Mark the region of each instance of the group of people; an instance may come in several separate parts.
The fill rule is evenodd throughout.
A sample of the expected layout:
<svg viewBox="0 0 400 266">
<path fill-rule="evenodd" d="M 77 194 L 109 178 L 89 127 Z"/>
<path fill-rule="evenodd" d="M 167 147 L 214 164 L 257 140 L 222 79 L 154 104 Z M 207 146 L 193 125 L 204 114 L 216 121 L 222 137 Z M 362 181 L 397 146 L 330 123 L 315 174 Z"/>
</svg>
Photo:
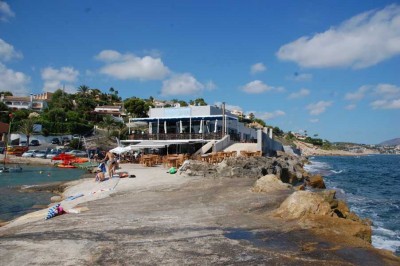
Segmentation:
<svg viewBox="0 0 400 266">
<path fill-rule="evenodd" d="M 107 152 L 104 158 L 100 162 L 100 166 L 99 164 L 95 179 L 99 181 L 102 181 L 106 179 L 106 173 L 108 174 L 108 178 L 112 178 L 115 173 L 115 170 L 118 169 L 118 162 L 115 154 L 109 151 L 110 152 Z"/>
</svg>

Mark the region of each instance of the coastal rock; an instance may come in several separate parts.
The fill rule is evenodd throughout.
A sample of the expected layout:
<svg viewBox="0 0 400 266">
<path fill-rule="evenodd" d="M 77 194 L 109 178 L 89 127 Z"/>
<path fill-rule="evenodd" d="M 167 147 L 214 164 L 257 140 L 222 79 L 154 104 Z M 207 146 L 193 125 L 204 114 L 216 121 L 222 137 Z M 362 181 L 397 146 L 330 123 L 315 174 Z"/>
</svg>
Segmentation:
<svg viewBox="0 0 400 266">
<path fill-rule="evenodd" d="M 307 215 L 331 215 L 332 211 L 330 206 L 321 195 L 308 191 L 296 191 L 287 198 L 280 206 L 275 212 L 275 214 L 283 218 L 292 219 L 296 219 L 301 218 Z"/>
<path fill-rule="evenodd" d="M 266 157 L 232 157 L 224 159 L 221 163 L 215 165 L 200 161 L 193 160 L 189 160 L 179 169 L 179 173 L 189 176 L 200 176 L 216 178 L 252 178 L 257 179 L 269 174 L 275 174 L 282 182 L 294 185 L 303 182 L 305 172 L 302 168 L 303 163 L 301 158 L 284 154 L 280 158 Z"/>
<path fill-rule="evenodd" d="M 333 190 L 328 190 L 320 192 L 302 191 L 296 191 L 287 198 L 274 213 L 276 215 L 288 219 L 297 219 L 300 225 L 306 228 L 312 228 L 322 234 L 339 235 L 347 238 L 351 236 L 358 238 L 371 244 L 371 238 L 372 232 L 371 225 L 371 221 L 367 219 L 361 219 L 354 213 L 350 211 L 347 205 L 344 201 L 335 199 L 336 192 Z"/>
<path fill-rule="evenodd" d="M 336 196 L 336 191 L 334 190 L 324 190 L 318 193 L 325 199 L 323 200 L 327 201 L 329 203 L 332 209 L 336 208 L 338 205 L 338 201 L 336 199 L 335 194 Z"/>
<path fill-rule="evenodd" d="M 269 192 L 279 190 L 289 190 L 293 187 L 291 185 L 283 183 L 279 178 L 272 174 L 268 175 L 266 175 L 257 180 L 252 190 L 254 192 Z"/>
<path fill-rule="evenodd" d="M 329 238 L 337 239 L 339 242 L 354 243 L 358 243 L 361 245 L 363 244 L 358 241 L 361 240 L 371 244 L 372 236 L 372 229 L 370 225 L 364 223 L 351 220 L 347 219 L 343 219 L 336 217 L 322 216 L 314 215 L 305 217 L 299 221 L 299 225 L 305 228 L 310 229 L 318 234 L 329 236 Z"/>
<path fill-rule="evenodd" d="M 51 202 L 54 203 L 59 202 L 63 199 L 62 198 L 61 196 L 52 196 L 50 199 Z"/>
<path fill-rule="evenodd" d="M 324 181 L 321 175 L 315 175 L 310 177 L 306 180 L 306 184 L 311 187 L 313 188 L 324 189 L 326 188 Z"/>
</svg>

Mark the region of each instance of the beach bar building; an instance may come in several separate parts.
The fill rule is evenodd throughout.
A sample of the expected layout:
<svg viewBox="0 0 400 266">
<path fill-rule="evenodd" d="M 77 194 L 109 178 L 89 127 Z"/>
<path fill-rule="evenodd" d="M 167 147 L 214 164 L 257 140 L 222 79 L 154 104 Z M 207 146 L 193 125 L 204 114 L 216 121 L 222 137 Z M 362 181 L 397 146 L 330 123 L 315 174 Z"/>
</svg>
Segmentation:
<svg viewBox="0 0 400 266">
<path fill-rule="evenodd" d="M 172 107 L 168 108 L 150 108 L 147 118 L 130 118 L 127 125 L 129 130 L 129 139 L 122 142 L 136 144 L 137 147 L 154 145 L 154 147 L 172 144 L 188 144 L 201 143 L 204 145 L 209 142 L 215 143 L 224 139 L 226 143 L 237 142 L 257 142 L 257 132 L 255 129 L 246 127 L 243 123 L 239 122 L 238 116 L 225 109 L 223 104 L 221 107 L 208 105 L 206 106 Z"/>
</svg>

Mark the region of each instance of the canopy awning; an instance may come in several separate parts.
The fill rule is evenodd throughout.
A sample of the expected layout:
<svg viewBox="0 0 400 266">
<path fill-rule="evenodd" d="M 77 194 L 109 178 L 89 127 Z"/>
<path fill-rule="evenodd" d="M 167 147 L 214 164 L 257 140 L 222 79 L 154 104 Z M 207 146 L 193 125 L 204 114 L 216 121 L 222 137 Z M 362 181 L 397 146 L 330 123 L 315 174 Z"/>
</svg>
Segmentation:
<svg viewBox="0 0 400 266">
<path fill-rule="evenodd" d="M 171 145 L 187 144 L 196 143 L 201 143 L 205 142 L 204 140 L 200 139 L 193 139 L 191 140 L 144 140 L 136 144 L 131 144 L 129 147 L 133 150 L 148 148 L 152 149 L 161 148 L 165 148 Z"/>
<path fill-rule="evenodd" d="M 128 146 L 124 147 L 117 147 L 113 149 L 112 149 L 109 151 L 113 153 L 120 154 L 125 153 L 131 151 L 131 148 Z"/>
</svg>

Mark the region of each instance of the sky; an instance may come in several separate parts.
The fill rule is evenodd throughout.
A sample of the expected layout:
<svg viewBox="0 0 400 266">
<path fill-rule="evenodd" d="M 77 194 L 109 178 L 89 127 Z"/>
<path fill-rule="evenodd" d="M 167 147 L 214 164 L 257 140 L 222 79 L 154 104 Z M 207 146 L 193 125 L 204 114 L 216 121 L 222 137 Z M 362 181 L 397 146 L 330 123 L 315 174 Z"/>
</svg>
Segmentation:
<svg viewBox="0 0 400 266">
<path fill-rule="evenodd" d="M 107 92 L 112 86 L 123 99 L 131 97 L 150 98 L 165 100 L 177 99 L 187 101 L 202 97 L 210 105 L 225 103 L 228 109 L 242 110 L 245 114 L 253 113 L 269 125 L 277 126 L 286 131 L 304 133 L 334 142 L 340 141 L 374 144 L 400 136 L 400 1 L 366 0 L 243 1 L 167 1 L 119 1 L 97 0 L 89 1 L 0 0 L 0 91 L 11 91 L 15 95 L 29 95 L 63 88 L 73 94 L 81 84 Z"/>
</svg>

